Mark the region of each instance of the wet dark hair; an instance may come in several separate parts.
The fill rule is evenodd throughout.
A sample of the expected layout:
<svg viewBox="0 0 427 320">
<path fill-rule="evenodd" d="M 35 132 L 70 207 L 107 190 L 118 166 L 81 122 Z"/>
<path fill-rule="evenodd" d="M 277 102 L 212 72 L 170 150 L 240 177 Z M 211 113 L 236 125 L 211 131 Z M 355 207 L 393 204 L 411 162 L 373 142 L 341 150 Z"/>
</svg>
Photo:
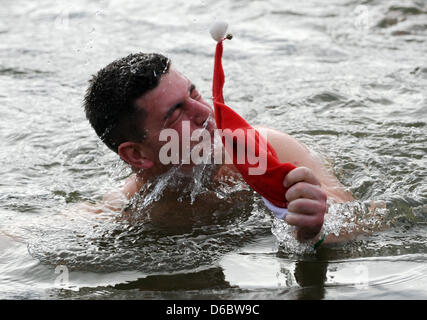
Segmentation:
<svg viewBox="0 0 427 320">
<path fill-rule="evenodd" d="M 144 94 L 157 86 L 160 80 L 161 76 L 169 71 L 170 64 L 170 60 L 161 54 L 152 53 L 148 54 L 144 53 L 135 53 L 114 61 L 103 68 L 89 80 L 89 85 L 84 98 L 84 107 L 87 118 L 97 134 L 104 143 L 112 150 L 118 153 L 118 146 L 125 141 L 132 141 L 139 142 L 144 140 L 146 135 L 143 125 L 147 113 L 141 108 L 137 109 L 134 104 L 136 99 L 140 98 Z"/>
</svg>

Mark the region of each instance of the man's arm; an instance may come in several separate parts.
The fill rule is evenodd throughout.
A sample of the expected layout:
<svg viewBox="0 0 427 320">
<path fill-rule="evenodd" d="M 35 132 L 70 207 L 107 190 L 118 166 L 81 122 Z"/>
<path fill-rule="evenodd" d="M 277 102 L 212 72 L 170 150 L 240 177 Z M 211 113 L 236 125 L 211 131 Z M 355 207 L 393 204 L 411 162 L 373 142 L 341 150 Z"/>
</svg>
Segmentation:
<svg viewBox="0 0 427 320">
<path fill-rule="evenodd" d="M 288 209 L 291 213 L 286 216 L 285 220 L 289 225 L 293 225 L 297 227 L 296 238 L 300 241 L 312 240 L 317 241 L 320 235 L 324 220 L 324 216 L 327 212 L 327 199 L 331 198 L 338 202 L 346 202 L 354 200 L 351 194 L 345 191 L 344 188 L 338 180 L 324 165 L 322 160 L 316 155 L 310 152 L 308 148 L 294 138 L 288 135 L 275 130 L 262 128 L 260 132 L 267 137 L 268 141 L 274 148 L 281 162 L 288 162 L 293 164 L 298 167 L 291 171 L 283 181 L 284 185 L 288 190 L 285 196 L 288 202 Z M 353 233 L 336 237 L 332 235 L 327 237 L 325 242 L 330 242 L 345 241 L 352 238 L 357 234 Z"/>
<path fill-rule="evenodd" d="M 346 202 L 353 201 L 354 199 L 351 193 L 345 190 L 345 188 L 334 175 L 325 165 L 325 161 L 320 156 L 308 149 L 305 145 L 289 135 L 279 131 L 267 128 L 259 128 L 260 133 L 267 137 L 268 142 L 272 145 L 281 163 L 291 163 L 297 167 L 305 167 L 311 170 L 317 179 L 321 187 L 327 194 L 328 198 L 332 198 L 336 202 Z"/>
</svg>

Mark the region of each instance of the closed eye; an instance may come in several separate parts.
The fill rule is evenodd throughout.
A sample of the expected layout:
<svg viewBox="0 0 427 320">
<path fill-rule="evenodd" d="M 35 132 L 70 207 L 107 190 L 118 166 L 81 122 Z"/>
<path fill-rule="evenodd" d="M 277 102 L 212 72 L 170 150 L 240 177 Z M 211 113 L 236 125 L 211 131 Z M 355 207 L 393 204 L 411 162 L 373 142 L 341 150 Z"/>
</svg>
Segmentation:
<svg viewBox="0 0 427 320">
<path fill-rule="evenodd" d="M 184 106 L 184 102 L 181 102 L 171 107 L 166 113 L 163 119 L 165 121 L 169 121 L 167 122 L 171 123 L 175 122 L 178 118 L 182 110 L 178 110 L 180 109 Z M 190 97 L 195 100 L 200 100 L 201 96 L 198 92 L 195 85 L 191 83 L 188 90 Z"/>
<path fill-rule="evenodd" d="M 202 97 L 201 96 L 199 92 L 197 90 L 194 84 L 191 84 L 190 88 L 189 92 L 190 90 L 190 97 L 195 100 L 197 100 Z"/>
<path fill-rule="evenodd" d="M 164 120 L 166 120 L 170 118 L 175 111 L 183 106 L 183 103 L 178 103 L 180 104 L 177 104 L 168 110 L 168 111 L 164 117 Z"/>
</svg>

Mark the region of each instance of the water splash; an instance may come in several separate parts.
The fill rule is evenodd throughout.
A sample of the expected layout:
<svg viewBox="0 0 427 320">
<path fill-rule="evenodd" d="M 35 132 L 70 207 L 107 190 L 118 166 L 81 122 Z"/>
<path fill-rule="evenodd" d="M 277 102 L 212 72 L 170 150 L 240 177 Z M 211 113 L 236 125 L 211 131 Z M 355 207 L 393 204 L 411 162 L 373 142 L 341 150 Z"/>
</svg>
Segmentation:
<svg viewBox="0 0 427 320">
<path fill-rule="evenodd" d="M 356 201 L 344 203 L 337 203 L 328 199 L 328 213 L 325 215 L 323 229 L 326 235 L 332 235 L 336 237 L 347 236 L 351 239 L 360 234 L 370 234 L 373 232 L 383 230 L 389 227 L 393 220 L 389 216 L 389 211 L 382 202 L 373 203 L 372 201 Z M 314 254 L 313 242 L 302 243 L 295 239 L 295 234 L 296 228 L 287 224 L 284 220 L 274 219 L 272 229 L 272 233 L 276 236 L 282 251 L 297 255 L 308 254 Z"/>
</svg>

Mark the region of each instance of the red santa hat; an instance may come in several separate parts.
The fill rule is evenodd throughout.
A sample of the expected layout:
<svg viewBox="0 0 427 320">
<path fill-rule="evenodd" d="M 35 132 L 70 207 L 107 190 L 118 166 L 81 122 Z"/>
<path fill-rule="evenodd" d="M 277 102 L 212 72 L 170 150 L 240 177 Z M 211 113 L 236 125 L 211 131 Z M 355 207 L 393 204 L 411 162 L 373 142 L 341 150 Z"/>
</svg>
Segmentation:
<svg viewBox="0 0 427 320">
<path fill-rule="evenodd" d="M 228 129 L 232 131 L 239 129 L 245 136 L 245 162 L 238 161 L 236 152 L 236 139 L 227 139 L 227 135 L 224 132 L 222 141 L 228 153 L 233 155 L 233 163 L 249 186 L 262 196 L 267 207 L 271 210 L 280 218 L 284 218 L 287 212 L 287 203 L 285 196 L 287 189 L 283 184 L 284 179 L 288 173 L 296 167 L 290 163 L 280 163 L 280 162 L 274 149 L 259 132 L 251 126 L 239 115 L 224 103 L 223 90 L 225 79 L 222 63 L 223 41 L 226 39 L 231 39 L 231 35 L 225 35 L 228 25 L 223 22 L 216 22 L 210 30 L 211 35 L 217 42 L 216 48 L 213 81 L 213 101 L 217 128 L 223 130 Z M 264 174 L 258 175 L 250 174 L 250 169 L 256 167 L 246 156 L 250 152 L 253 154 L 258 154 L 258 157 L 266 157 L 266 169 Z M 248 148 L 255 148 L 255 150 L 248 151 Z M 247 142 L 252 139 L 251 143 Z"/>
</svg>

